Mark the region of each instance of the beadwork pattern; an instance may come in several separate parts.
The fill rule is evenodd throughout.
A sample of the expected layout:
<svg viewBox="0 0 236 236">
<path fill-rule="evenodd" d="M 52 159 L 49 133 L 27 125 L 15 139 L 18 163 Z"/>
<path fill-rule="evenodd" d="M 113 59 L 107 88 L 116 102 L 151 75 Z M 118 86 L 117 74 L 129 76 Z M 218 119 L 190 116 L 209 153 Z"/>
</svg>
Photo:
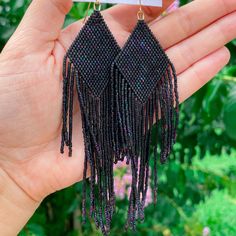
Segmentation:
<svg viewBox="0 0 236 236">
<path fill-rule="evenodd" d="M 88 86 L 90 90 L 96 97 L 100 97 L 107 85 L 110 79 L 110 72 L 111 64 L 119 52 L 120 48 L 112 35 L 99 11 L 95 11 L 91 17 L 88 20 L 71 46 L 67 53 L 68 57 L 73 64 L 77 71 L 79 71 L 81 76 Z"/>
<path fill-rule="evenodd" d="M 145 103 L 152 93 L 155 88 L 157 83 L 161 78 L 164 74 L 168 67 L 170 62 L 167 56 L 160 46 L 159 42 L 156 39 L 144 21 L 140 20 L 132 33 L 132 35 L 125 45 L 121 52 L 116 58 L 115 63 L 120 72 L 125 78 L 132 90 L 140 101 L 141 103 Z"/>
</svg>

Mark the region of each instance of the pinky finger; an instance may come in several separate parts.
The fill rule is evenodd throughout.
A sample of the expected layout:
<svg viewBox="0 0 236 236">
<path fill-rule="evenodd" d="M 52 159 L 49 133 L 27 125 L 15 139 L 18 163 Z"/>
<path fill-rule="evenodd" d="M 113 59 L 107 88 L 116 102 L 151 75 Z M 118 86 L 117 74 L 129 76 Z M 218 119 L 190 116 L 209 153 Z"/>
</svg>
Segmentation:
<svg viewBox="0 0 236 236">
<path fill-rule="evenodd" d="M 225 47 L 222 47 L 213 53 L 202 59 L 194 64 L 185 71 L 178 75 L 178 82 L 179 92 L 180 102 L 182 102 L 188 98 L 214 77 L 228 62 L 230 58 L 230 54 L 229 50 Z"/>
</svg>

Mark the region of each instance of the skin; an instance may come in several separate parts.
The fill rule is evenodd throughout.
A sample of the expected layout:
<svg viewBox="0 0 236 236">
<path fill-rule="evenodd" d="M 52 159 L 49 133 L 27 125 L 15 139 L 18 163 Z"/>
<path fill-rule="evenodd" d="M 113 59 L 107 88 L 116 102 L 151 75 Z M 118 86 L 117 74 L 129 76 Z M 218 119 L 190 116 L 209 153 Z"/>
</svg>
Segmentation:
<svg viewBox="0 0 236 236">
<path fill-rule="evenodd" d="M 74 121 L 73 158 L 69 158 L 66 151 L 63 158 L 59 152 L 60 143 L 62 90 L 62 80 L 61 73 L 63 56 L 82 26 L 82 21 L 77 22 L 62 30 L 63 22 L 72 5 L 71 0 L 34 0 L 30 6 L 18 28 L 5 47 L 0 55 L 0 209 L 0 235 L 16 235 L 23 227 L 46 196 L 56 191 L 71 185 L 82 179 L 84 152 L 80 113 L 78 104 L 74 116 Z M 181 103 L 211 79 L 228 63 L 230 56 L 229 51 L 223 46 L 236 37 L 236 0 L 196 0 L 161 19 L 156 19 L 174 0 L 166 0 L 162 9 L 158 8 L 144 7 L 146 20 L 177 69 L 180 99 Z M 139 7 L 129 6 L 116 6 L 103 12 L 103 16 L 119 44 L 123 46 L 135 25 L 137 20 L 136 14 Z"/>
</svg>

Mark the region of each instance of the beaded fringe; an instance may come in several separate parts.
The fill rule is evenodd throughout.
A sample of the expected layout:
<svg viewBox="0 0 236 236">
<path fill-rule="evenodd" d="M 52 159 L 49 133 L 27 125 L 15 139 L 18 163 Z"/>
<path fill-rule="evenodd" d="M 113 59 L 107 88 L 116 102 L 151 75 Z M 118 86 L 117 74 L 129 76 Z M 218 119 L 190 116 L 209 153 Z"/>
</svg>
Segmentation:
<svg viewBox="0 0 236 236">
<path fill-rule="evenodd" d="M 174 67 L 144 21 L 139 21 L 133 33 L 121 53 L 118 45 L 115 41 L 99 12 L 95 11 L 84 26 L 66 54 L 63 64 L 63 99 L 61 145 L 61 154 L 67 145 L 69 152 L 69 156 L 72 156 L 72 144 L 74 93 L 76 91 L 80 106 L 85 152 L 83 179 L 82 208 L 82 218 L 85 223 L 87 213 L 86 208 L 88 194 L 90 209 L 89 214 L 94 220 L 97 228 L 101 229 L 103 235 L 108 235 L 115 208 L 114 177 L 113 165 L 120 161 L 126 160 L 127 165 L 131 165 L 132 177 L 126 227 L 135 230 L 137 220 L 144 220 L 144 210 L 150 174 L 149 164 L 150 160 L 150 150 L 153 125 L 156 121 L 157 129 L 156 138 L 159 143 L 152 146 L 154 155 L 153 182 L 153 194 L 155 203 L 157 196 L 157 169 L 159 154 L 158 149 L 160 145 L 160 162 L 165 163 L 172 149 L 176 139 L 176 132 L 178 121 L 178 111 L 179 107 L 176 72 Z M 89 190 L 88 192 L 87 175 L 88 166 L 90 166 Z M 93 38 L 98 39 L 95 48 L 91 42 Z M 94 60 L 94 55 L 100 55 L 100 60 Z M 93 68 L 96 69 L 95 73 L 90 73 Z M 109 69 L 112 63 L 111 75 Z"/>
<path fill-rule="evenodd" d="M 157 138 L 160 142 L 160 159 L 161 163 L 165 163 L 171 151 L 176 139 L 176 132 L 178 121 L 178 108 L 179 106 L 177 88 L 177 79 L 175 69 L 171 63 L 162 78 L 158 82 L 153 92 L 145 104 L 141 104 L 124 77 L 122 75 L 117 66 L 114 63 L 112 68 L 114 101 L 113 102 L 113 138 L 114 142 L 115 162 L 121 161 L 126 158 L 126 162 L 131 165 L 132 175 L 131 192 L 129 198 L 129 204 L 127 226 L 135 230 L 137 219 L 144 220 L 144 208 L 148 186 L 149 170 L 150 143 L 154 121 L 156 120 L 157 130 Z M 156 202 L 157 190 L 157 166 L 158 160 L 157 145 L 153 146 L 154 156 L 153 181 L 153 190 L 154 202 Z"/>
<path fill-rule="evenodd" d="M 84 223 L 86 219 L 86 204 L 87 192 L 86 175 L 89 162 L 90 168 L 90 175 L 89 179 L 90 185 L 90 215 L 94 220 L 97 228 L 100 228 L 103 234 L 105 235 L 109 232 L 112 216 L 114 212 L 115 206 L 114 181 L 113 178 L 113 161 L 112 136 L 110 124 L 111 124 L 111 108 L 110 103 L 111 83 L 107 86 L 102 95 L 99 99 L 93 96 L 81 78 L 80 74 L 74 67 L 67 57 L 65 57 L 63 65 L 63 119 L 62 132 L 61 153 L 64 153 L 64 145 L 68 146 L 69 150 L 69 156 L 72 156 L 72 133 L 73 111 L 73 100 L 74 84 L 75 84 L 81 111 L 82 124 L 85 149 L 85 154 L 83 180 L 82 218 Z"/>
</svg>

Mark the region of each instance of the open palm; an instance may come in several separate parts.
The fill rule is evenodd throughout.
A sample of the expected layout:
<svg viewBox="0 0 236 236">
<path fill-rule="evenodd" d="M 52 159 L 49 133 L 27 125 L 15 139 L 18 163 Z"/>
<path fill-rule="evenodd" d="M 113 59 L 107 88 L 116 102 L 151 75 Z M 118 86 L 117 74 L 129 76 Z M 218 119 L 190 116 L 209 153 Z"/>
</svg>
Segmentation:
<svg viewBox="0 0 236 236">
<path fill-rule="evenodd" d="M 65 15 L 71 8 L 71 0 L 34 0 L 28 10 L 20 25 L 4 49 L 0 56 L 0 167 L 29 197 L 36 201 L 40 201 L 49 194 L 72 184 L 82 179 L 84 155 L 84 150 L 80 114 L 78 104 L 74 117 L 73 157 L 69 158 L 66 151 L 63 159 L 60 153 L 61 113 L 62 93 L 62 80 L 61 73 L 63 56 L 68 48 L 83 25 L 82 21 L 77 22 L 61 31 Z M 208 81 L 228 62 L 230 55 L 224 45 L 236 37 L 236 0 L 197 0 L 161 19 L 157 18 L 174 0 L 166 0 L 162 9 L 156 8 L 144 7 L 147 22 L 174 64 L 177 70 L 180 99 L 181 103 Z M 119 44 L 123 46 L 135 25 L 137 20 L 136 14 L 138 8 L 133 6 L 116 6 L 103 12 L 104 18 Z"/>
</svg>

